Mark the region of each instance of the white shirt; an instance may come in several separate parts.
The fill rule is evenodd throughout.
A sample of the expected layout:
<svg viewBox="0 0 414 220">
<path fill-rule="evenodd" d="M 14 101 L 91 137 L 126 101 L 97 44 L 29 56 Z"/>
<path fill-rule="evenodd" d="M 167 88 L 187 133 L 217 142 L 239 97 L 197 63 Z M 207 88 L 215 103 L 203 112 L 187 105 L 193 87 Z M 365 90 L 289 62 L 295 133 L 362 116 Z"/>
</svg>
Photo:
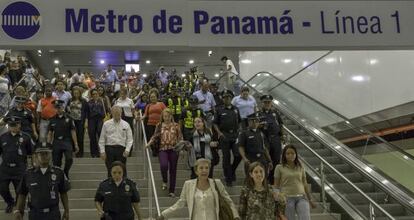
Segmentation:
<svg viewBox="0 0 414 220">
<path fill-rule="evenodd" d="M 211 188 L 211 187 L 204 191 L 203 191 L 197 188 L 196 189 L 194 203 L 193 215 L 191 219 L 202 220 L 216 220 L 215 205 L 215 201 L 213 192 Z"/>
<path fill-rule="evenodd" d="M 249 95 L 247 100 L 243 99 L 240 95 L 235 97 L 234 97 L 231 103 L 238 108 L 240 113 L 240 117 L 243 119 L 246 119 L 248 115 L 253 114 L 257 105 L 255 98 L 253 96 Z"/>
<path fill-rule="evenodd" d="M 239 75 L 239 74 L 235 67 L 233 63 L 230 59 L 227 59 L 226 62 L 226 70 L 231 72 L 235 74 L 235 75 Z M 229 70 L 227 70 L 230 65 L 231 69 Z"/>
<path fill-rule="evenodd" d="M 133 142 L 132 131 L 128 123 L 125 121 L 121 119 L 118 123 L 113 120 L 115 119 L 110 119 L 104 123 L 100 136 L 99 142 L 100 152 L 103 153 L 105 152 L 105 146 L 108 145 L 118 145 L 122 146 L 126 148 L 126 151 L 130 152 Z"/>
<path fill-rule="evenodd" d="M 208 112 L 212 110 L 216 105 L 216 103 L 213 95 L 208 90 L 205 94 L 202 90 L 199 90 L 193 93 L 193 95 L 197 97 L 198 101 L 200 102 L 205 100 L 206 101 L 202 104 L 199 104 L 198 107 L 202 109 L 204 112 Z"/>
<path fill-rule="evenodd" d="M 125 116 L 128 117 L 133 117 L 132 112 L 133 107 L 134 109 L 134 104 L 132 100 L 131 99 L 127 97 L 127 98 L 123 100 L 124 99 L 119 98 L 116 100 L 115 105 L 116 106 L 118 106 L 122 108 Z"/>
</svg>

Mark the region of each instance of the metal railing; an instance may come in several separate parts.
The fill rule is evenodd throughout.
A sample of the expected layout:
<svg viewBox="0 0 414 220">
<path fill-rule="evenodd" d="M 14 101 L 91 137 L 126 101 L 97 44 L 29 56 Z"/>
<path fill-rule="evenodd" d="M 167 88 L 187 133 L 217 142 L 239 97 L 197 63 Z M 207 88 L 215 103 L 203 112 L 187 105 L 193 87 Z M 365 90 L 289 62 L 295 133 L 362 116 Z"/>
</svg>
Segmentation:
<svg viewBox="0 0 414 220">
<path fill-rule="evenodd" d="M 357 133 L 367 135 L 369 139 L 374 138 L 382 143 L 384 143 L 387 147 L 399 152 L 409 159 L 414 160 L 414 155 L 410 154 L 400 147 L 394 144 L 389 142 L 383 138 L 375 134 L 368 130 L 356 125 L 352 124 L 348 118 L 317 100 L 303 92 L 286 82 L 288 79 L 284 80 L 280 79 L 267 71 L 260 71 L 252 76 L 246 83 L 247 84 L 256 77 L 261 74 L 268 74 L 265 76 L 269 76 L 280 82 L 277 85 L 269 89 L 268 89 L 267 93 L 272 91 L 281 85 L 285 85 L 296 92 L 302 95 L 313 102 L 337 116 L 337 117 L 342 119 L 347 127 Z"/>
<path fill-rule="evenodd" d="M 139 120 L 139 125 L 136 126 L 141 126 L 142 134 L 142 140 L 141 145 L 145 154 L 145 157 L 148 164 L 148 168 L 147 166 L 146 168 L 146 163 L 144 163 L 144 172 L 147 167 L 148 190 L 148 201 L 149 219 L 153 219 L 153 200 L 155 201 L 155 205 L 157 217 L 161 215 L 160 207 L 158 199 L 157 188 L 156 190 L 155 182 L 152 165 L 150 151 L 149 149 L 145 147 L 147 144 L 147 138 L 145 130 L 145 128 L 143 120 Z M 142 119 L 141 111 L 140 113 L 139 112 L 140 116 Z"/>
<path fill-rule="evenodd" d="M 376 216 L 375 209 L 377 209 L 388 218 L 391 220 L 395 220 L 396 219 L 392 216 L 385 210 L 373 200 L 358 187 L 353 183 L 334 167 L 330 164 L 308 145 L 303 141 L 296 135 L 285 126 L 283 125 L 284 130 L 288 132 L 289 135 L 293 137 L 297 140 L 309 151 L 317 158 L 321 161 L 319 169 L 321 178 L 321 198 L 323 207 L 325 208 L 327 207 L 326 200 L 326 175 L 324 171 L 326 167 L 333 171 L 337 175 L 343 180 L 347 183 L 356 191 L 366 199 L 369 203 L 369 220 L 375 220 Z M 359 210 L 358 213 L 363 214 L 359 212 Z"/>
</svg>

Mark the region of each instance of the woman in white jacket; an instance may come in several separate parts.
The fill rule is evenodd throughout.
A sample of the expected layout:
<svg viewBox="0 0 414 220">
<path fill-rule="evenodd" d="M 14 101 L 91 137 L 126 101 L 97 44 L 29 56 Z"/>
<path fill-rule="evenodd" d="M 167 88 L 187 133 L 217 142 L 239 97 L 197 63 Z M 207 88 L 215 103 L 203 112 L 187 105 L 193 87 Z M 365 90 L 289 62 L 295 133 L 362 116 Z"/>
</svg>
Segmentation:
<svg viewBox="0 0 414 220">
<path fill-rule="evenodd" d="M 174 213 L 187 205 L 189 215 L 190 220 L 219 220 L 219 194 L 224 197 L 226 201 L 230 206 L 235 220 L 239 220 L 240 218 L 236 208 L 234 204 L 221 181 L 208 178 L 211 161 L 207 159 L 201 158 L 196 161 L 195 168 L 197 176 L 197 179 L 189 180 L 185 182 L 179 199 L 175 204 L 162 212 L 161 216 L 159 216 L 158 220 L 163 220 L 173 216 Z"/>
</svg>

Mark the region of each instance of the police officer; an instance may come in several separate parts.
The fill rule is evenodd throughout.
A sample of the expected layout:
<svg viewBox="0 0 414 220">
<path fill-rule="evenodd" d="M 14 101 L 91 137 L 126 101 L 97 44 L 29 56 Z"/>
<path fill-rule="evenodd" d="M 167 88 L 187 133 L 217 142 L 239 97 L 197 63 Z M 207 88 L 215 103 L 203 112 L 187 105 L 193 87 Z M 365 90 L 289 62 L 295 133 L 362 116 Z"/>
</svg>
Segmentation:
<svg viewBox="0 0 414 220">
<path fill-rule="evenodd" d="M 26 171 L 19 186 L 17 204 L 14 212 L 15 220 L 22 220 L 27 196 L 29 194 L 29 199 L 28 203 L 29 211 L 29 220 L 61 220 L 59 219 L 69 220 L 69 206 L 67 193 L 70 189 L 70 185 L 64 173 L 60 168 L 48 165 L 50 164 L 51 150 L 43 145 L 35 150 L 35 157 L 39 164 L 39 166 Z M 60 196 L 64 210 L 63 217 L 62 219 L 59 208 L 59 204 Z"/>
<path fill-rule="evenodd" d="M 269 172 L 268 180 L 271 185 L 274 181 L 274 170 L 276 166 L 280 162 L 282 147 L 281 148 L 282 133 L 282 129 L 283 123 L 279 113 L 277 110 L 272 108 L 272 103 L 273 97 L 270 95 L 264 95 L 259 98 L 262 102 L 262 109 L 260 112 L 260 116 L 262 120 L 262 124 L 261 129 L 265 137 L 266 142 L 268 143 L 269 149 L 269 153 L 272 160 L 273 169 Z"/>
<path fill-rule="evenodd" d="M 22 96 L 16 96 L 15 98 L 16 106 L 10 109 L 6 116 L 6 117 L 10 117 L 15 116 L 20 118 L 21 120 L 21 130 L 29 135 L 30 135 L 33 140 L 37 140 L 38 136 L 35 124 L 35 122 L 33 114 L 29 109 L 25 108 L 25 103 L 27 102 L 27 98 Z"/>
<path fill-rule="evenodd" d="M 183 135 L 183 139 L 187 141 L 188 141 L 192 140 L 193 136 L 194 128 L 194 120 L 196 117 L 200 117 L 205 118 L 205 115 L 202 109 L 198 108 L 198 98 L 195 96 L 191 96 L 189 99 L 189 103 L 190 103 L 187 109 L 183 111 L 181 118 Z"/>
<path fill-rule="evenodd" d="M 13 116 L 4 120 L 7 122 L 9 131 L 4 134 L 0 136 L 0 156 L 2 156 L 3 161 L 0 166 L 0 194 L 3 198 L 7 205 L 5 212 L 7 213 L 11 213 L 15 202 L 10 192 L 9 186 L 11 182 L 12 183 L 16 191 L 19 183 L 24 173 L 27 168 L 27 160 L 30 155 L 32 155 L 32 146 L 30 138 L 27 134 L 25 134 L 20 131 L 21 127 L 21 119 Z"/>
<path fill-rule="evenodd" d="M 76 154 L 79 150 L 77 139 L 75 126 L 73 120 L 69 116 L 65 115 L 64 104 L 64 100 L 55 100 L 54 104 L 57 111 L 57 115 L 51 119 L 49 127 L 48 139 L 48 143 L 52 143 L 53 149 L 52 156 L 53 166 L 61 167 L 62 163 L 62 158 L 64 154 L 65 160 L 64 172 L 68 178 L 69 176 L 69 171 L 73 163 L 73 145 L 74 143 L 75 152 Z"/>
<path fill-rule="evenodd" d="M 218 135 L 220 147 L 222 151 L 223 155 L 223 168 L 227 186 L 232 186 L 232 182 L 236 180 L 235 172 L 241 160 L 238 148 L 236 144 L 236 141 L 238 133 L 239 124 L 241 120 L 239 111 L 236 107 L 231 104 L 232 98 L 234 97 L 234 93 L 230 90 L 224 90 L 221 95 L 223 99 L 223 105 L 218 107 L 216 113 L 214 121 L 214 127 Z M 233 163 L 231 163 L 231 151 L 233 154 Z"/>
<path fill-rule="evenodd" d="M 258 112 L 251 114 L 247 117 L 248 123 L 248 128 L 240 132 L 238 138 L 237 142 L 239 147 L 239 151 L 242 158 L 245 163 L 245 170 L 247 176 L 248 174 L 248 168 L 251 162 L 259 162 L 263 164 L 266 168 L 267 173 L 272 167 L 272 161 L 268 151 L 263 133 L 258 129 L 259 125 L 260 116 Z"/>
<path fill-rule="evenodd" d="M 134 220 L 134 210 L 139 220 L 143 219 L 142 218 L 139 207 L 140 198 L 136 184 L 131 180 L 124 177 L 125 166 L 121 161 L 116 161 L 111 164 L 110 170 L 111 172 L 111 177 L 101 182 L 95 196 L 95 202 L 98 214 L 103 219 L 108 219 L 108 217 L 113 220 Z"/>
<path fill-rule="evenodd" d="M 179 96 L 178 92 L 178 88 L 176 86 L 172 86 L 170 95 L 167 99 L 165 103 L 167 107 L 171 109 L 173 114 L 174 120 L 174 121 L 178 123 L 181 118 L 182 112 L 184 108 L 183 105 L 183 99 Z"/>
</svg>

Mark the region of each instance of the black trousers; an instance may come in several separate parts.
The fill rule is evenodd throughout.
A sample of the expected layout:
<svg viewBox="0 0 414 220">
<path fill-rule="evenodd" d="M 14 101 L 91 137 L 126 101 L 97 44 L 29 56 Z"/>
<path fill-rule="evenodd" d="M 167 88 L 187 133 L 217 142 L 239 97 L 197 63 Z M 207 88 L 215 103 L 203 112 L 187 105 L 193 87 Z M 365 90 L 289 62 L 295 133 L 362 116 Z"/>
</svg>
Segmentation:
<svg viewBox="0 0 414 220">
<path fill-rule="evenodd" d="M 112 219 L 113 220 L 134 220 L 134 215 L 133 211 L 132 213 L 120 213 L 108 212 L 108 214 Z"/>
<path fill-rule="evenodd" d="M 145 125 L 145 130 L 146 134 L 147 142 L 149 142 L 155 131 L 156 127 L 155 125 Z M 160 152 L 154 148 L 152 148 L 152 156 L 154 157 L 158 157 L 158 153 Z"/>
<path fill-rule="evenodd" d="M 81 120 L 75 120 L 74 122 L 76 131 L 78 147 L 79 147 L 79 152 L 75 155 L 78 157 L 83 157 L 84 151 L 84 135 L 85 131 L 84 127 L 85 121 Z"/>
<path fill-rule="evenodd" d="M 20 182 L 20 180 L 16 178 L 10 178 L 3 177 L 0 181 L 0 194 L 4 200 L 8 205 L 16 203 L 15 202 L 15 201 L 11 194 L 9 186 L 11 182 L 12 183 L 15 190 L 16 191 Z M 16 196 L 17 198 L 17 195 Z"/>
<path fill-rule="evenodd" d="M 111 164 L 115 161 L 119 161 L 125 164 L 126 165 L 127 158 L 123 156 L 124 150 L 125 152 L 125 147 L 114 145 L 106 145 L 105 147 L 106 159 L 105 163 L 108 171 L 108 177 L 111 177 L 111 172 L 110 167 L 111 169 Z M 124 175 L 126 178 L 127 174 L 126 170 L 125 169 Z"/>
<path fill-rule="evenodd" d="M 53 209 L 53 210 L 47 213 L 39 212 L 32 210 L 29 211 L 29 220 L 59 220 L 61 219 L 61 215 L 59 209 L 57 208 L 58 209 Z"/>
<path fill-rule="evenodd" d="M 63 169 L 66 176 L 69 178 L 69 171 L 71 167 L 73 164 L 73 149 L 61 148 L 57 147 L 57 144 L 54 144 L 54 145 L 52 153 L 52 157 L 53 165 L 59 167 L 63 166 L 62 165 L 62 161 L 63 157 L 64 154 L 65 160 L 65 164 Z"/>
<path fill-rule="evenodd" d="M 126 121 L 130 126 L 133 136 L 134 134 L 134 122 L 133 124 L 134 119 L 133 117 L 129 117 L 123 116 L 122 119 Z M 133 146 L 135 145 L 132 145 L 130 153 L 129 157 L 130 156 L 133 150 Z"/>
<path fill-rule="evenodd" d="M 269 148 L 269 152 L 272 162 L 273 167 L 270 171 L 268 177 L 268 182 L 269 184 L 273 184 L 274 182 L 274 171 L 276 167 L 276 165 L 280 163 L 281 157 L 281 152 L 282 150 L 281 145 L 281 141 L 279 137 L 279 136 L 274 135 L 276 136 L 270 136 L 269 140 L 268 138 Z"/>
<path fill-rule="evenodd" d="M 94 117 L 96 118 L 89 118 L 88 121 L 88 133 L 90 141 L 90 152 L 92 157 L 99 157 L 100 155 L 98 143 L 99 139 L 103 124 L 103 119 L 99 117 L 100 118 Z"/>
<path fill-rule="evenodd" d="M 236 170 L 242 159 L 240 155 L 238 147 L 236 143 L 236 139 L 233 139 L 225 137 L 225 138 L 220 139 L 219 143 L 222 151 L 223 157 L 223 170 L 226 182 L 229 183 L 236 180 L 236 176 L 235 174 Z M 233 162 L 231 162 L 231 154 L 233 154 Z"/>
</svg>

